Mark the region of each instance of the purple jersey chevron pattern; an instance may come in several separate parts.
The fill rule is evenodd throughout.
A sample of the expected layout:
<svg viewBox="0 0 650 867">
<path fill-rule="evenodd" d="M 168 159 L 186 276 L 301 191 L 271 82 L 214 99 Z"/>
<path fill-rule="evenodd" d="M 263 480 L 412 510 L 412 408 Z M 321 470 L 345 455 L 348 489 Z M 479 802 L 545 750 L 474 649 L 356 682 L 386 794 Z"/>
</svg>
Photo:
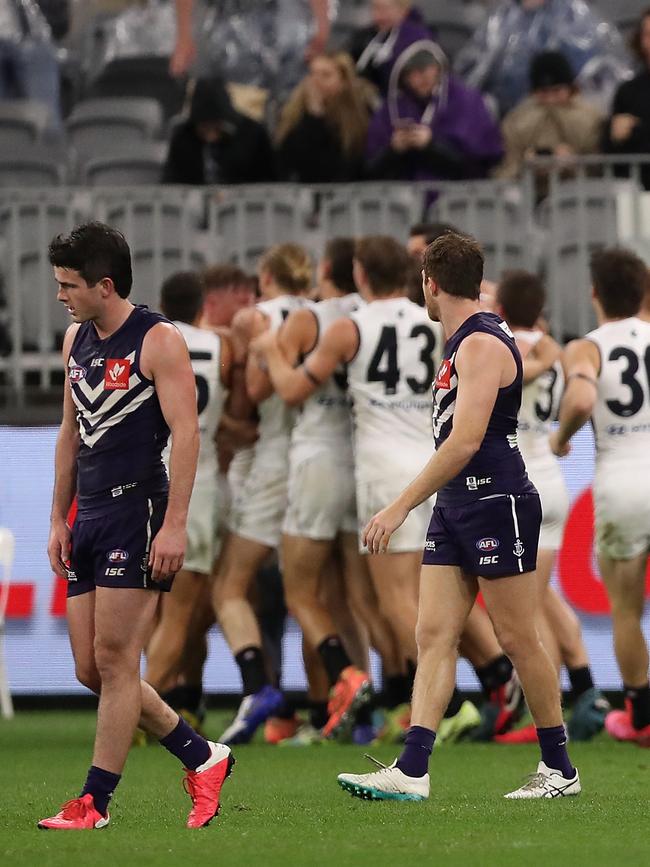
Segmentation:
<svg viewBox="0 0 650 867">
<path fill-rule="evenodd" d="M 517 373 L 513 383 L 499 391 L 481 447 L 462 471 L 437 493 L 437 506 L 458 506 L 496 495 L 537 493 L 526 473 L 525 465 L 517 444 L 517 418 L 521 402 L 523 373 L 521 357 L 508 326 L 498 315 L 486 312 L 478 312 L 467 319 L 447 341 L 442 362 L 433 385 L 433 432 L 436 449 L 447 439 L 453 427 L 458 381 L 455 360 L 462 341 L 472 333 L 481 332 L 492 335 L 507 345 L 516 361 Z"/>
<path fill-rule="evenodd" d="M 135 489 L 145 495 L 166 493 L 168 478 L 160 455 L 169 437 L 169 430 L 163 416 L 153 382 L 144 375 L 140 368 L 140 352 L 145 335 L 156 323 L 169 321 L 144 306 L 136 306 L 121 327 L 107 338 L 100 339 L 92 321 L 84 322 L 77 331 L 68 360 L 68 380 L 76 410 L 80 437 L 77 480 L 79 513 L 89 509 L 96 510 L 104 502 L 109 503 L 122 494 Z"/>
</svg>

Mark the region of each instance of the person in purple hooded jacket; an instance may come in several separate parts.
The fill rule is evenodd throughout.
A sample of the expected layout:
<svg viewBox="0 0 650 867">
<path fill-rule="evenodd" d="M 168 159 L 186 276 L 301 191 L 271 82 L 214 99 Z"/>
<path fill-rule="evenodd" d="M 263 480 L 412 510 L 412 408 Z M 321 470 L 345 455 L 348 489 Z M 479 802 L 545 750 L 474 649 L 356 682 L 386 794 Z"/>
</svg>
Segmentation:
<svg viewBox="0 0 650 867">
<path fill-rule="evenodd" d="M 353 35 L 349 51 L 356 63 L 358 74 L 367 79 L 377 87 L 383 97 L 387 94 L 391 72 L 398 57 L 414 42 L 432 39 L 433 34 L 425 23 L 421 13 L 411 0 L 371 0 L 372 27 L 360 29 Z"/>
<path fill-rule="evenodd" d="M 420 41 L 410 46 L 397 60 L 391 74 L 387 99 L 371 119 L 366 146 L 366 172 L 370 178 L 390 180 L 425 180 L 485 178 L 504 155 L 499 125 L 487 108 L 480 92 L 469 87 L 448 72 L 446 58 L 437 44 L 430 41 Z"/>
</svg>

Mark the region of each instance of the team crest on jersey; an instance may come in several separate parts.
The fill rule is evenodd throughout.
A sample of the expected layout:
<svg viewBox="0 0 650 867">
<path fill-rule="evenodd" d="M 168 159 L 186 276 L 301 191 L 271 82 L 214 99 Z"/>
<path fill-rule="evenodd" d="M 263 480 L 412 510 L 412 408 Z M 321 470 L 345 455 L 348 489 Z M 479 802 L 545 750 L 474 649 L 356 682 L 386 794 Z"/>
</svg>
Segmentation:
<svg viewBox="0 0 650 867">
<path fill-rule="evenodd" d="M 115 359 L 111 358 L 106 360 L 105 369 L 104 388 L 107 390 L 127 390 L 129 386 L 130 372 L 131 361 L 127 359 Z"/>
<path fill-rule="evenodd" d="M 445 358 L 441 363 L 440 367 L 436 376 L 434 384 L 435 388 L 446 389 L 450 389 L 451 379 L 451 360 Z"/>
<path fill-rule="evenodd" d="M 80 381 L 84 379 L 86 375 L 86 368 L 78 365 L 74 365 L 69 368 L 68 375 L 70 382 L 76 382 Z"/>
<path fill-rule="evenodd" d="M 122 549 L 114 549 L 107 554 L 107 558 L 109 562 L 114 563 L 121 563 L 126 562 L 129 558 L 129 553 Z"/>
<path fill-rule="evenodd" d="M 514 545 L 513 550 L 514 555 L 519 558 L 524 554 L 525 550 L 524 546 L 519 538 L 517 538 Z"/>
</svg>

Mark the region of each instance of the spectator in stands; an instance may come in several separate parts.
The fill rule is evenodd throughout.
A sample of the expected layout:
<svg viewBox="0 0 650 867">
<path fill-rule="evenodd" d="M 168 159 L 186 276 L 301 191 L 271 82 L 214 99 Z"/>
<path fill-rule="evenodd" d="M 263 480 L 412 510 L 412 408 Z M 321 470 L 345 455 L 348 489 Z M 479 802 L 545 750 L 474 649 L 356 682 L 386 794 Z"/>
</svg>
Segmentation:
<svg viewBox="0 0 650 867">
<path fill-rule="evenodd" d="M 241 92 L 237 98 L 263 108 L 266 99 L 281 102 L 304 75 L 306 62 L 325 49 L 331 28 L 330 14 L 337 8 L 327 0 L 275 0 L 271 3 L 258 0 L 221 0 L 206 7 L 191 0 L 175 0 L 177 23 L 177 39 L 170 69 L 175 76 L 185 74 L 196 60 L 195 71 L 200 76 L 220 75 L 231 85 L 236 85 Z M 193 15 L 196 4 L 197 10 L 193 26 Z M 197 34 L 196 43 L 192 31 Z"/>
<path fill-rule="evenodd" d="M 457 179 L 486 177 L 490 169 L 500 161 L 503 152 L 499 127 L 487 109 L 481 94 L 448 73 L 445 56 L 434 42 L 416 44 L 407 49 L 397 61 L 391 75 L 388 98 L 371 120 L 366 149 L 368 176 L 378 179 L 405 180 Z"/>
<path fill-rule="evenodd" d="M 387 95 L 391 72 L 398 57 L 412 44 L 421 40 L 432 40 L 432 34 L 423 19 L 421 12 L 408 0 L 371 0 L 371 9 L 373 26 L 359 30 L 353 37 L 350 49 L 352 56 L 356 60 L 358 72 L 378 87 L 382 95 Z"/>
<path fill-rule="evenodd" d="M 262 125 L 236 111 L 232 105 L 223 81 L 219 79 L 199 79 L 195 85 L 188 119 L 177 126 L 172 134 L 162 179 L 164 183 L 190 184 L 194 185 L 266 182 L 273 178 L 273 155 L 268 135 Z"/>
<path fill-rule="evenodd" d="M 497 171 L 497 176 L 506 179 L 515 179 L 519 177 L 526 161 L 539 156 L 554 156 L 561 160 L 566 160 L 576 155 L 596 153 L 599 148 L 603 117 L 597 108 L 580 97 L 570 63 L 561 52 L 550 51 L 541 53 L 533 59 L 530 69 L 530 84 L 531 94 L 505 117 L 502 128 L 506 152 L 504 161 Z"/>
<path fill-rule="evenodd" d="M 374 88 L 357 76 L 351 57 L 342 52 L 317 55 L 311 60 L 309 73 L 297 87 L 282 110 L 276 133 L 278 176 L 284 180 L 312 183 L 343 182 L 355 180 L 361 177 L 365 144 L 372 103 L 376 104 Z"/>
<path fill-rule="evenodd" d="M 58 43 L 67 35 L 70 24 L 70 4 L 69 0 L 38 0 L 38 5 L 46 20 L 51 30 L 52 36 Z"/>
<path fill-rule="evenodd" d="M 613 102 L 611 117 L 605 131 L 603 149 L 608 153 L 627 153 L 650 154 L 650 7 L 643 14 L 632 40 L 632 47 L 642 67 L 636 76 L 619 87 Z M 650 189 L 650 169 L 646 167 L 642 171 L 642 178 L 645 189 Z"/>
<path fill-rule="evenodd" d="M 59 67 L 49 26 L 37 5 L 31 0 L 0 0 L 0 100 L 17 99 L 27 99 L 40 101 L 48 107 L 50 116 L 50 128 L 55 131 L 61 130 L 60 78 Z"/>
<path fill-rule="evenodd" d="M 471 85 L 491 94 L 496 100 L 502 116 L 513 108 L 528 94 L 528 73 L 532 57 L 545 50 L 559 50 L 566 56 L 579 79 L 583 93 L 592 91 L 598 101 L 629 75 L 629 66 L 620 35 L 615 27 L 603 21 L 597 11 L 582 0 L 501 0 L 476 31 L 472 39 L 457 55 L 454 68 Z"/>
<path fill-rule="evenodd" d="M 428 245 L 442 235 L 451 232 L 458 233 L 458 229 L 450 224 L 439 222 L 433 222 L 431 223 L 419 223 L 412 225 L 409 231 L 409 237 L 406 243 L 406 247 L 409 254 L 418 265 L 418 270 L 421 271 L 423 253 Z"/>
</svg>

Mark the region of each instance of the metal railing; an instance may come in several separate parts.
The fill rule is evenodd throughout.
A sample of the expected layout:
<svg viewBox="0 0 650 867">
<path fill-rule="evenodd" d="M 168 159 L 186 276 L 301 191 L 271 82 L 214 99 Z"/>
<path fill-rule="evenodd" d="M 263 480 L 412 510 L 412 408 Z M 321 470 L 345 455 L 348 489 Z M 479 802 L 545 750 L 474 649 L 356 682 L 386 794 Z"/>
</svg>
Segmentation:
<svg viewBox="0 0 650 867">
<path fill-rule="evenodd" d="M 592 249 L 619 242 L 650 256 L 650 197 L 640 181 L 650 178 L 650 156 L 624 158 L 632 164 L 630 177 L 618 177 L 623 158 L 584 158 L 560 165 L 541 158 L 528 166 L 521 182 L 369 183 L 312 187 L 282 184 L 210 188 L 156 187 L 106 188 L 0 189 L 0 270 L 6 305 L 4 313 L 13 346 L 8 357 L 0 359 L 0 373 L 5 389 L 18 404 L 24 399 L 28 382 L 35 381 L 37 390 L 51 387 L 55 373 L 62 370 L 59 348 L 68 318 L 58 301 L 46 250 L 52 236 L 88 219 L 100 219 L 123 230 L 131 245 L 134 268 L 134 300 L 157 307 L 160 284 L 171 272 L 227 260 L 252 270 L 261 252 L 271 244 L 292 240 L 303 244 L 317 257 L 330 236 L 386 233 L 405 241 L 410 225 L 424 219 L 449 222 L 479 238 L 485 250 L 487 278 L 497 279 L 506 268 L 521 267 L 542 272 L 548 285 L 550 325 L 557 336 L 585 333 L 593 323 L 588 287 L 588 260 Z"/>
</svg>

